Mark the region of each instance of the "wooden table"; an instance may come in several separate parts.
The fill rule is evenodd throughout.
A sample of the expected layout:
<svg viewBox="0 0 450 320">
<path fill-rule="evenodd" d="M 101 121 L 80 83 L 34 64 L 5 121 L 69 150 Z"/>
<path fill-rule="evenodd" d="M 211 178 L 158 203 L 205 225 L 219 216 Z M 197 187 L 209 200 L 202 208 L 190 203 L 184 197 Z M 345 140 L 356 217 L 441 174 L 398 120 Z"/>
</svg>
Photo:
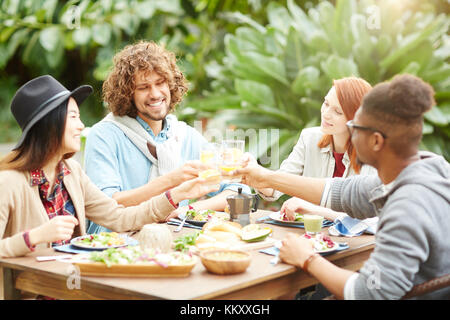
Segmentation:
<svg viewBox="0 0 450 320">
<path fill-rule="evenodd" d="M 23 257 L 13 258 L 0 258 L 0 291 L 0 298 L 7 299 L 20 299 L 20 290 L 27 292 L 63 299 L 173 299 L 177 300 L 208 299 L 242 300 L 263 299 L 292 299 L 299 289 L 304 288 L 317 283 L 316 279 L 299 269 L 283 263 L 272 265 L 269 261 L 274 257 L 254 250 L 250 251 L 252 258 L 251 266 L 242 274 L 222 276 L 208 273 L 199 260 L 189 276 L 185 278 L 142 278 L 78 277 L 71 264 L 57 261 L 43 262 L 36 262 L 36 256 L 61 254 L 49 248 L 37 251 Z M 356 238 L 331 237 L 336 241 L 347 242 L 351 248 L 347 249 L 325 257 L 335 264 L 349 270 L 358 270 L 369 257 L 374 247 L 374 236 L 364 235 Z M 273 229 L 273 238 L 282 239 L 289 231 L 300 234 L 304 233 L 304 229 L 265 224 Z M 268 215 L 269 211 L 259 211 L 251 215 L 252 222 L 259 217 Z M 174 235 L 174 237 L 195 231 L 185 227 L 180 233 Z"/>
</svg>

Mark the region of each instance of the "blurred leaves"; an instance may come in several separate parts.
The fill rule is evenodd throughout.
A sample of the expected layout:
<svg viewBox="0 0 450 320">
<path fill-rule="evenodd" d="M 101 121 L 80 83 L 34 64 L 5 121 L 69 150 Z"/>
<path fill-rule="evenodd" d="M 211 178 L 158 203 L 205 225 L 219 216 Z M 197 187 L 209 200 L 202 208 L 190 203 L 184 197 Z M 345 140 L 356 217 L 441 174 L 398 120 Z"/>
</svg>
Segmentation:
<svg viewBox="0 0 450 320">
<path fill-rule="evenodd" d="M 286 5 L 271 1 L 267 7 L 267 23 L 262 25 L 248 16 L 238 15 L 240 25 L 234 33 L 228 33 L 225 37 L 225 56 L 220 64 L 215 66 L 214 89 L 197 98 L 205 107 L 210 99 L 216 101 L 218 95 L 225 94 L 239 98 L 241 107 L 224 110 L 227 106 L 214 104 L 219 118 L 221 113 L 225 113 L 222 130 L 228 127 L 263 129 L 268 127 L 281 129 L 283 135 L 297 136 L 304 127 L 318 125 L 320 120 L 320 107 L 324 97 L 332 85 L 332 80 L 350 76 L 361 76 L 373 85 L 392 78 L 395 74 L 406 73 L 415 74 L 431 84 L 436 91 L 437 104 L 425 117 L 423 148 L 439 153 L 450 159 L 449 111 L 450 99 L 449 43 L 448 28 L 450 23 L 446 13 L 436 14 L 432 7 L 418 1 L 401 2 L 366 0 L 337 0 L 334 6 L 331 2 L 323 1 L 305 11 L 292 0 L 287 0 Z M 297 140 L 280 138 L 280 160 L 286 158 Z M 264 154 L 268 150 L 258 150 L 258 154 Z M 196 107 L 194 101 L 189 106 Z"/>
<path fill-rule="evenodd" d="M 105 111 L 101 101 L 101 83 L 106 77 L 112 65 L 112 58 L 115 53 L 126 45 L 140 39 L 145 39 L 160 42 L 176 52 L 182 60 L 180 64 L 186 68 L 187 77 L 193 82 L 192 93 L 196 89 L 195 85 L 199 82 L 198 91 L 204 85 L 200 82 L 208 83 L 205 72 L 199 67 L 204 62 L 203 58 L 219 46 L 211 33 L 218 30 L 211 29 L 210 35 L 203 37 L 211 26 L 211 19 L 203 17 L 197 21 L 184 11 L 181 3 L 191 2 L 183 0 L 98 0 L 72 0 L 68 1 L 48 0 L 21 1 L 7 0 L 0 3 L 0 81 L 9 85 L 10 89 L 2 92 L 0 109 L 9 111 L 9 102 L 16 89 L 31 78 L 48 73 L 59 79 L 65 86 L 72 89 L 86 82 L 94 86 L 95 94 L 82 105 L 82 119 L 88 127 L 101 119 Z M 0 135 L 0 141 L 11 141 L 11 135 Z M 10 78 L 15 80 L 5 81 Z"/>
<path fill-rule="evenodd" d="M 396 74 L 406 72 L 415 74 L 432 84 L 436 92 L 437 105 L 425 117 L 423 148 L 443 154 L 450 160 L 450 132 L 448 128 L 450 109 L 450 40 L 448 34 L 449 20 L 440 1 L 343 0 L 329 1 L 284 0 L 280 1 L 261 0 L 243 1 L 213 0 L 35 0 L 31 1 L 5 0 L 0 3 L 0 123 L 3 129 L 0 142 L 15 141 L 20 133 L 9 110 L 9 103 L 17 88 L 30 79 L 42 74 L 52 74 L 70 89 L 86 83 L 94 86 L 95 93 L 82 106 L 82 119 L 88 127 L 100 120 L 105 112 L 101 99 L 101 85 L 110 70 L 114 54 L 126 45 L 141 39 L 152 40 L 160 43 L 176 53 L 179 64 L 190 82 L 190 92 L 176 111 L 180 119 L 189 122 L 204 118 L 211 118 L 210 124 L 221 130 L 231 127 L 249 129 L 280 128 L 279 141 L 280 160 L 284 159 L 292 149 L 302 128 L 319 124 L 320 106 L 334 79 L 352 75 L 363 77 L 372 84 L 392 78 Z M 268 150 L 258 149 L 256 154 L 263 155 Z M 268 149 L 274 142 L 266 143 Z"/>
</svg>

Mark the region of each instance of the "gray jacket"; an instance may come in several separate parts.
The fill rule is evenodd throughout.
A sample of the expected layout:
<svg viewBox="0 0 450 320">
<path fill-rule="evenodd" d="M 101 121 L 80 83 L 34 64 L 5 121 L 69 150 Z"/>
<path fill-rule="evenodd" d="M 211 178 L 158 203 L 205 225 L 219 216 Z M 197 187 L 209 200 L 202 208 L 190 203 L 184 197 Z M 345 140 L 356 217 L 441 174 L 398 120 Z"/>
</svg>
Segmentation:
<svg viewBox="0 0 450 320">
<path fill-rule="evenodd" d="M 434 154 L 421 152 L 421 160 L 413 163 L 404 169 L 396 179 L 389 190 L 385 189 L 378 176 L 353 176 L 347 179 L 337 178 L 331 180 L 331 206 L 332 210 L 347 212 L 350 216 L 362 219 L 375 216 L 380 218 L 376 235 L 376 243 L 374 251 L 359 272 L 354 285 L 354 295 L 356 299 L 398 299 L 405 295 L 413 286 L 442 275 L 450 273 L 450 164 L 442 157 Z M 420 297 L 420 299 L 450 299 L 450 287 Z"/>
</svg>

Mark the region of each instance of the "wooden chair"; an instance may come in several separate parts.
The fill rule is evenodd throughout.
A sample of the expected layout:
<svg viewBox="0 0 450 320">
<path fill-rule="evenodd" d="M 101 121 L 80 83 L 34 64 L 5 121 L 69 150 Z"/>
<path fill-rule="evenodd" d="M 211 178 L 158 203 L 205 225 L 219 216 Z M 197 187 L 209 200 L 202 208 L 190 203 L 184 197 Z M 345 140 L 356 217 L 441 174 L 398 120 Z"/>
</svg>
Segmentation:
<svg viewBox="0 0 450 320">
<path fill-rule="evenodd" d="M 406 295 L 401 298 L 401 300 L 408 299 L 419 296 L 448 287 L 450 286 L 450 273 L 445 275 L 429 280 L 421 284 L 414 286 Z M 335 296 L 331 295 L 322 300 L 337 300 Z"/>
<path fill-rule="evenodd" d="M 408 299 L 410 298 L 419 296 L 448 287 L 450 286 L 450 274 L 446 274 L 446 275 L 432 279 L 421 284 L 414 286 L 411 291 L 410 291 L 401 299 Z"/>
</svg>

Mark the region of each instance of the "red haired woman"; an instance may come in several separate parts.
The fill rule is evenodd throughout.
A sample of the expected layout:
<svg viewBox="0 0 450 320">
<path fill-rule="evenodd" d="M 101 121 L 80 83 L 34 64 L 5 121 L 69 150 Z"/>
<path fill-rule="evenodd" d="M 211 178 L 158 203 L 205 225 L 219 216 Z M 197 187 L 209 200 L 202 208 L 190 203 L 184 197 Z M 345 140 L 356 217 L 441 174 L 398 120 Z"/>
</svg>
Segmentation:
<svg viewBox="0 0 450 320">
<path fill-rule="evenodd" d="M 310 177 L 322 178 L 333 177 L 346 177 L 356 174 L 368 175 L 377 173 L 374 168 L 366 165 L 361 166 L 357 161 L 355 152 L 345 123 L 353 118 L 360 105 L 365 94 L 371 89 L 371 85 L 361 78 L 349 77 L 333 81 L 333 85 L 324 99 L 321 109 L 321 127 L 306 128 L 301 132 L 299 140 L 288 158 L 282 162 L 279 171 Z M 294 212 L 305 206 L 305 201 L 297 198 L 291 198 L 284 203 L 281 210 L 288 218 L 293 216 Z M 273 189 L 264 189 L 257 192 L 268 201 L 276 201 L 283 193 Z"/>
</svg>

